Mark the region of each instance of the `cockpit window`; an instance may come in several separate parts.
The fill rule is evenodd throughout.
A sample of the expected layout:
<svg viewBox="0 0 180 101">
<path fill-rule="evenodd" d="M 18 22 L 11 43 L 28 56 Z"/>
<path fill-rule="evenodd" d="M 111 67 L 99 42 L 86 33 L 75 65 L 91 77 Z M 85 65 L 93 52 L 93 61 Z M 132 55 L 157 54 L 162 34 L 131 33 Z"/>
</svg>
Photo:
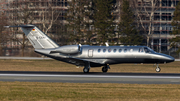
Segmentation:
<svg viewBox="0 0 180 101">
<path fill-rule="evenodd" d="M 148 48 L 144 48 L 144 51 L 147 53 L 151 52 L 149 51 Z"/>
<path fill-rule="evenodd" d="M 145 54 L 146 53 L 155 53 L 153 50 L 147 47 L 144 47 Z"/>
</svg>

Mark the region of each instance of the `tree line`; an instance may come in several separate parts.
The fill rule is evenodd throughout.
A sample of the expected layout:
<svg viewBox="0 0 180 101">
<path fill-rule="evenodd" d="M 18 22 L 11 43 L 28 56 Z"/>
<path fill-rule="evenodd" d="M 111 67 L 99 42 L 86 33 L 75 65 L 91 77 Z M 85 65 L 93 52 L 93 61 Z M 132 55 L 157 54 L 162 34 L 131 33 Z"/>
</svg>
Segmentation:
<svg viewBox="0 0 180 101">
<path fill-rule="evenodd" d="M 108 42 L 113 44 L 116 41 L 117 44 L 134 45 L 138 45 L 142 44 L 143 37 L 139 34 L 137 28 L 136 30 L 134 14 L 132 11 L 132 8 L 130 8 L 129 1 L 125 0 L 122 1 L 122 6 L 120 7 L 121 11 L 120 18 L 122 19 L 118 23 L 114 21 L 118 15 L 113 14 L 116 9 L 117 9 L 115 4 L 116 0 L 86 0 L 88 1 L 80 0 L 71 0 L 73 1 L 69 2 L 70 6 L 68 7 L 70 7 L 67 14 L 67 22 L 68 20 L 67 28 L 69 32 L 72 40 L 70 41 L 74 41 L 77 43 L 83 43 L 85 39 L 85 43 L 91 43 L 91 39 L 95 37 L 96 37 L 97 40 L 96 40 L 99 45 L 105 45 L 105 42 L 110 41 Z M 118 40 L 114 40 L 114 39 L 117 35 L 118 36 Z"/>
<path fill-rule="evenodd" d="M 118 40 L 115 40 L 117 43 L 115 44 L 130 45 L 145 45 L 150 47 L 150 39 L 153 35 L 154 34 L 153 30 L 155 19 L 155 15 L 156 11 L 160 9 L 162 2 L 159 0 L 148 0 L 148 2 L 143 0 L 119 0 L 120 4 L 120 8 L 117 8 L 115 1 L 119 1 L 117 0 L 89 0 L 85 2 L 86 1 L 80 0 L 72 0 L 70 4 L 75 6 L 69 6 L 74 8 L 69 9 L 69 13 L 74 12 L 73 16 L 67 17 L 69 20 L 70 18 L 69 23 L 72 23 L 67 28 L 71 29 L 72 33 L 72 37 L 74 35 L 76 36 L 74 39 L 78 43 L 82 43 L 81 40 L 84 37 L 88 39 L 88 42 L 90 42 L 90 39 L 95 36 L 94 35 L 95 33 L 97 40 L 98 44 L 103 44 L 104 46 L 105 42 L 110 41 L 110 43 L 114 43 L 114 38 L 118 36 Z M 173 27 L 173 32 L 168 34 L 174 35 L 174 37 L 170 40 L 170 44 L 172 47 L 179 48 L 178 52 L 180 52 L 180 39 L 179 35 L 180 35 L 179 31 L 180 23 L 179 25 L 180 17 L 180 11 L 179 13 L 180 6 L 180 2 L 179 2 L 176 7 L 174 14 L 173 20 L 171 24 Z M 115 10 L 116 10 L 119 9 L 120 17 L 119 22 L 115 22 L 115 18 L 118 16 L 113 14 Z M 88 36 L 82 36 L 85 35 L 84 32 L 85 34 L 88 29 Z M 146 25 L 143 21 L 146 17 Z M 93 26 L 93 29 L 89 30 L 90 29 L 90 25 Z M 88 18 L 84 21 L 83 18 Z"/>
</svg>

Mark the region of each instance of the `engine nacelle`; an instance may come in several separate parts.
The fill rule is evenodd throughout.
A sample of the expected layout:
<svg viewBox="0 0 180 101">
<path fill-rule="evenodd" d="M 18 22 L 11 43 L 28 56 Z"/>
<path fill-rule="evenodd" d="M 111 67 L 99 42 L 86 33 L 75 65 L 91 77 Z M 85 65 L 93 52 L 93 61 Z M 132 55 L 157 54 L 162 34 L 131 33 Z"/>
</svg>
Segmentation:
<svg viewBox="0 0 180 101">
<path fill-rule="evenodd" d="M 78 45 L 66 45 L 68 46 L 63 46 L 56 49 L 56 53 L 57 52 L 65 54 L 77 54 L 81 52 L 81 47 Z"/>
</svg>

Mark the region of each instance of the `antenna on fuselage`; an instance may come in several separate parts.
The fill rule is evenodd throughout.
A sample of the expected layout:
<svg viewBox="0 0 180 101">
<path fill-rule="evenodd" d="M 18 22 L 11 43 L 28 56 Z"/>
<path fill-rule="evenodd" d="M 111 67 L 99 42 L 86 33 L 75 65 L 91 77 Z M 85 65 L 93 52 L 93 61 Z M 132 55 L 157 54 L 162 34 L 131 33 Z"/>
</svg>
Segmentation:
<svg viewBox="0 0 180 101">
<path fill-rule="evenodd" d="M 105 42 L 107 48 L 109 45 L 106 41 L 106 44 Z"/>
</svg>

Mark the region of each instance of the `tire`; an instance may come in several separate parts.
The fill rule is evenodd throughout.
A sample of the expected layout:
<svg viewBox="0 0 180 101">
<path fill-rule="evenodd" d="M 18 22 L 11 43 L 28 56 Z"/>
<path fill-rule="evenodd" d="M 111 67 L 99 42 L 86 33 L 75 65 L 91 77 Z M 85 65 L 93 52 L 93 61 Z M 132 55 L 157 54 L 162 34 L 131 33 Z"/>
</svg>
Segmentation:
<svg viewBox="0 0 180 101">
<path fill-rule="evenodd" d="M 103 71 L 104 73 L 108 71 L 108 68 L 103 67 L 102 69 L 102 73 Z"/>
<path fill-rule="evenodd" d="M 89 69 L 88 68 L 84 68 L 83 71 L 85 73 L 89 73 Z"/>
<path fill-rule="evenodd" d="M 158 66 L 156 69 L 156 72 L 160 72 L 161 70 Z"/>
</svg>

